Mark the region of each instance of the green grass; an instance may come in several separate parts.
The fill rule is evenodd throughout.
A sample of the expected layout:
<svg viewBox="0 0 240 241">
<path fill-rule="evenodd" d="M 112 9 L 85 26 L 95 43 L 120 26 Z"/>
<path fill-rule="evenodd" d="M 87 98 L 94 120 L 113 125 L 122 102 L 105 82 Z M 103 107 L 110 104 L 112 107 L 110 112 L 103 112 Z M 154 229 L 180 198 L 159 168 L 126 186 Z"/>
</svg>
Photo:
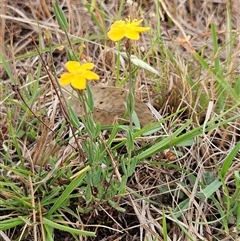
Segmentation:
<svg viewBox="0 0 240 241">
<path fill-rule="evenodd" d="M 71 17 L 54 2 L 52 14 L 60 29 L 46 34 L 39 26 L 38 39 L 33 40 L 38 44 L 27 51 L 24 47 L 20 53 L 10 57 L 0 51 L 1 65 L 7 75 L 0 85 L 1 136 L 0 134 L 0 240 L 58 240 L 101 240 L 108 236 L 113 240 L 121 236 L 130 241 L 136 234 L 139 240 L 186 240 L 222 240 L 227 237 L 231 240 L 238 240 L 240 231 L 239 176 L 239 88 L 238 65 L 235 54 L 238 42 L 239 34 L 232 30 L 231 13 L 227 8 L 227 37 L 225 42 L 216 26 L 212 23 L 207 46 L 191 46 L 191 41 L 186 49 L 171 39 L 171 47 L 166 46 L 160 18 L 162 12 L 155 7 L 157 19 L 156 26 L 147 34 L 140 36 L 144 41 L 132 44 L 131 68 L 129 68 L 127 55 L 123 42 L 115 45 L 108 40 L 106 34 L 112 22 L 125 17 L 128 8 L 124 1 L 118 1 L 118 8 L 112 17 L 105 6 L 93 0 L 85 4 L 88 17 L 85 35 L 79 36 L 72 34 L 72 30 L 82 21 Z M 97 73 L 105 80 L 128 89 L 129 75 L 133 81 L 136 94 L 151 102 L 158 114 L 156 121 L 145 126 L 133 125 L 139 121 L 134 117 L 132 126 L 119 121 L 107 126 L 95 123 L 92 114 L 94 108 L 93 97 L 89 87 L 82 101 L 88 113 L 85 117 L 76 115 L 76 108 L 66 100 L 61 98 L 62 94 L 57 78 L 64 72 L 61 61 L 84 59 L 90 57 L 95 64 Z M 145 17 L 144 25 L 151 24 L 143 4 L 140 7 L 143 12 L 134 12 Z M 30 67 L 22 67 L 19 75 L 16 67 L 20 63 Z M 175 158 L 169 158 L 164 154 L 170 150 Z M 172 15 L 167 15 L 169 25 L 173 24 Z M 60 45 L 64 45 L 64 52 L 56 52 Z M 145 43 L 146 50 L 141 53 L 140 46 Z M 153 2 L 156 6 L 161 5 L 162 1 Z M 59 33 L 61 43 L 57 42 Z M 41 34 L 49 39 L 42 39 Z"/>
</svg>

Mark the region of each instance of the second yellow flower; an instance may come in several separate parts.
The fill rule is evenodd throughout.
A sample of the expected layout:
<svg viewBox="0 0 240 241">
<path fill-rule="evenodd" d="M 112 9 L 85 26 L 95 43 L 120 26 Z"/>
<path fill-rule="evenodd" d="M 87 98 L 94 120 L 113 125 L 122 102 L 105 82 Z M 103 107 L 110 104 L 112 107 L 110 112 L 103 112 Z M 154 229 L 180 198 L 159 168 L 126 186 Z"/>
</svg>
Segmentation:
<svg viewBox="0 0 240 241">
<path fill-rule="evenodd" d="M 121 20 L 117 21 L 111 25 L 110 30 L 107 34 L 109 38 L 113 41 L 118 41 L 125 37 L 134 40 L 138 40 L 140 36 L 139 37 L 139 33 L 145 32 L 151 29 L 148 27 L 141 27 L 139 26 L 143 20 L 137 20 L 135 19 L 131 21 L 130 19 L 126 19 L 125 21 Z"/>
</svg>

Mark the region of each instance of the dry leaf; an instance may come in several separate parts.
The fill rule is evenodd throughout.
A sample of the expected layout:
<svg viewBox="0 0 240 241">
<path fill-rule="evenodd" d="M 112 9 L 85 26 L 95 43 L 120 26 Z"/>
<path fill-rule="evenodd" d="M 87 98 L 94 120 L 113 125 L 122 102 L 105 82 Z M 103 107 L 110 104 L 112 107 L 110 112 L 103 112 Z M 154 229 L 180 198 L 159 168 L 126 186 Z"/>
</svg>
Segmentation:
<svg viewBox="0 0 240 241">
<path fill-rule="evenodd" d="M 94 120 L 99 122 L 104 125 L 109 125 L 114 123 L 118 119 L 122 119 L 126 111 L 125 105 L 128 92 L 122 88 L 112 87 L 106 86 L 108 87 L 91 86 L 91 90 L 93 95 L 94 103 L 94 109 L 93 114 Z M 152 114 L 146 105 L 142 101 L 135 97 L 135 110 L 138 116 L 140 122 L 143 126 L 153 121 Z M 72 108 L 78 116 L 83 116 L 83 110 L 76 93 L 71 87 L 68 86 L 63 88 L 63 92 L 68 102 Z"/>
</svg>

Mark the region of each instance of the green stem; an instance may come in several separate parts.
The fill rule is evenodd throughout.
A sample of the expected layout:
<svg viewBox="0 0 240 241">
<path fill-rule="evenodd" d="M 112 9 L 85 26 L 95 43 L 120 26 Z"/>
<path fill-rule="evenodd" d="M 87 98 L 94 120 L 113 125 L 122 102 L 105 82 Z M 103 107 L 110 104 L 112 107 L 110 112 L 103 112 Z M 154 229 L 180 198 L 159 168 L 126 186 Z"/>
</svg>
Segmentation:
<svg viewBox="0 0 240 241">
<path fill-rule="evenodd" d="M 116 82 L 115 82 L 118 87 L 119 85 L 119 81 L 120 83 L 119 79 L 120 75 L 120 49 L 121 45 L 120 44 L 120 40 L 118 43 L 118 50 L 117 59 L 116 66 L 117 64 L 116 73 Z"/>
<path fill-rule="evenodd" d="M 81 103 L 82 103 L 84 115 L 82 115 L 86 117 L 84 118 L 87 118 L 87 113 L 86 102 L 84 96 L 85 92 L 84 94 L 84 90 L 77 90 L 78 97 Z"/>
<path fill-rule="evenodd" d="M 134 79 L 132 77 L 132 73 L 131 54 L 131 44 L 130 40 L 127 40 L 125 47 L 126 45 L 126 47 L 128 59 L 129 71 L 129 90 L 127 98 L 127 112 L 129 116 L 129 122 L 128 143 L 128 155 L 130 160 L 131 158 L 131 154 L 134 147 L 134 142 L 132 137 L 133 131 L 133 121 L 132 117 L 134 109 L 134 99 L 135 83 Z"/>
<path fill-rule="evenodd" d="M 127 109 L 129 116 L 130 128 L 131 132 L 133 128 L 133 123 L 132 116 L 134 108 L 134 99 L 135 83 L 132 77 L 132 72 L 131 55 L 131 43 L 128 39 L 128 41 L 126 45 L 128 45 L 127 48 L 128 63 L 129 67 L 129 91 L 127 99 L 127 103 L 128 111 Z"/>
</svg>

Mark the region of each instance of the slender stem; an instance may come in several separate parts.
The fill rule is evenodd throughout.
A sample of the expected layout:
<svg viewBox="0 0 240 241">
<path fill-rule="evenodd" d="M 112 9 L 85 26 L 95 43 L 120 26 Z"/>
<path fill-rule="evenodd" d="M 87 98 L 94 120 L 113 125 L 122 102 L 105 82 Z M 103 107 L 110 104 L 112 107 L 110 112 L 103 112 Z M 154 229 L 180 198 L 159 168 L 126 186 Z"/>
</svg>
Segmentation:
<svg viewBox="0 0 240 241">
<path fill-rule="evenodd" d="M 134 108 L 134 98 L 135 84 L 132 77 L 132 72 L 131 55 L 131 42 L 128 40 L 126 44 L 127 50 L 128 61 L 129 71 L 129 91 L 127 100 L 128 104 L 128 110 L 130 126 L 130 130 L 132 131 L 133 127 L 133 123 L 132 116 Z"/>
<path fill-rule="evenodd" d="M 85 126 L 86 130 L 89 135 L 89 137 L 91 141 L 90 148 L 91 146 L 92 151 L 94 151 L 94 147 L 93 142 L 94 144 L 94 138 L 89 128 L 86 128 L 86 125 L 90 126 L 89 125 L 90 122 L 91 124 L 91 120 L 92 116 L 90 112 L 89 114 L 89 110 L 87 108 L 87 102 L 88 100 L 86 95 L 86 91 L 84 90 L 77 90 L 78 97 L 83 107 L 83 110 L 84 114 L 82 118 L 83 118 L 83 122 Z"/>
<path fill-rule="evenodd" d="M 129 90 L 127 98 L 127 110 L 129 117 L 129 128 L 128 135 L 129 146 L 128 151 L 129 161 L 131 158 L 132 152 L 134 144 L 133 145 L 133 140 L 132 136 L 133 132 L 133 120 L 132 118 L 134 110 L 134 99 L 135 83 L 134 79 L 132 77 L 132 73 L 131 54 L 132 50 L 131 45 L 131 41 L 129 40 L 127 40 L 125 47 L 126 45 L 126 47 L 128 59 L 129 73 Z"/>
<path fill-rule="evenodd" d="M 118 48 L 117 61 L 116 66 L 117 64 L 116 71 L 116 82 L 114 82 L 118 85 L 116 86 L 119 86 L 119 81 L 120 83 L 119 79 L 120 75 L 120 49 L 121 45 L 120 44 L 120 40 L 118 43 Z"/>
<path fill-rule="evenodd" d="M 82 103 L 84 115 L 85 115 L 85 119 L 87 117 L 87 113 L 86 102 L 84 96 L 85 92 L 84 94 L 84 90 L 77 90 L 78 97 L 81 103 Z"/>
</svg>

